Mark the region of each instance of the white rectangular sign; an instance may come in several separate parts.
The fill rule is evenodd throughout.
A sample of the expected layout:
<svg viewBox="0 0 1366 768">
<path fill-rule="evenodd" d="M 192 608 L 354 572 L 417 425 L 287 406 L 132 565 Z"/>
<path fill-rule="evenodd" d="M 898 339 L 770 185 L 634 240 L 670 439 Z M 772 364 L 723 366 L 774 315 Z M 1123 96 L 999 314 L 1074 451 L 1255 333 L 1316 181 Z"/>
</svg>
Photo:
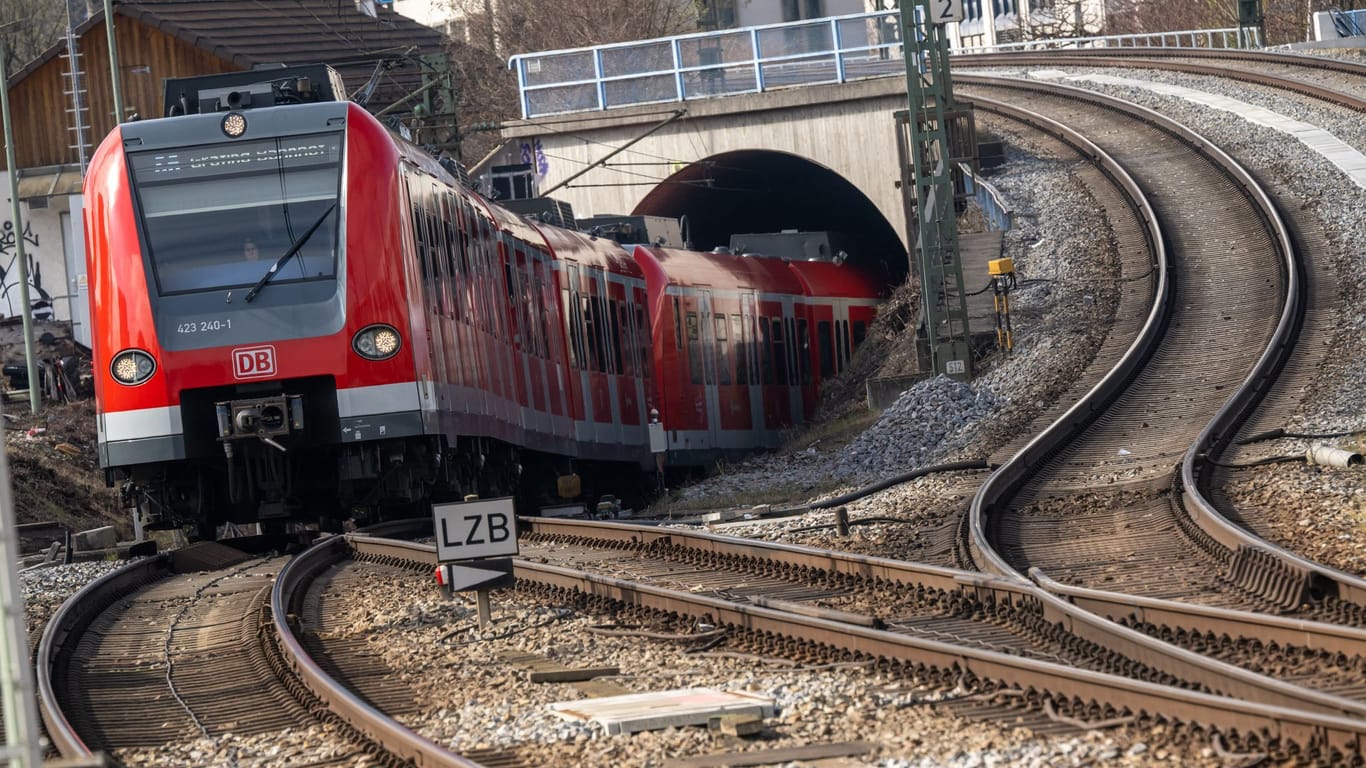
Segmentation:
<svg viewBox="0 0 1366 768">
<path fill-rule="evenodd" d="M 519 551 L 515 526 L 515 516 L 513 500 L 509 498 L 485 499 L 466 502 L 433 504 L 434 528 L 439 563 L 481 558 L 517 555 Z"/>
<path fill-rule="evenodd" d="M 950 22 L 958 22 L 964 20 L 964 0 L 928 0 L 929 23 L 934 24 L 944 24 Z"/>
</svg>

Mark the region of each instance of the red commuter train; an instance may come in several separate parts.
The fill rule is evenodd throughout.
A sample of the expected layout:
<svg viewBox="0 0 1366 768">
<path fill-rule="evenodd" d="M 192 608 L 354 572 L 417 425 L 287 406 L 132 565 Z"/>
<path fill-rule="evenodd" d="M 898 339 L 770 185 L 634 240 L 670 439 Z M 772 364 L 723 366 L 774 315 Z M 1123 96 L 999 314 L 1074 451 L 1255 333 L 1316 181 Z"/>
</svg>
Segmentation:
<svg viewBox="0 0 1366 768">
<path fill-rule="evenodd" d="M 288 70 L 249 74 L 262 82 L 201 78 L 169 103 L 174 117 L 123 124 L 102 141 L 85 181 L 85 219 L 101 465 L 145 527 L 196 526 L 203 537 L 225 522 L 315 522 L 332 528 L 347 514 L 370 517 L 469 494 L 517 496 L 522 512 L 582 490 L 630 496 L 654 465 L 647 425 L 656 415 L 665 428 L 670 466 L 702 465 L 725 455 L 778 444 L 778 432 L 813 411 L 820 382 L 844 367 L 871 323 L 883 285 L 847 265 L 635 246 L 528 221 L 471 192 L 434 158 L 397 136 L 357 104 L 327 99 L 330 72 L 312 80 Z"/>
</svg>

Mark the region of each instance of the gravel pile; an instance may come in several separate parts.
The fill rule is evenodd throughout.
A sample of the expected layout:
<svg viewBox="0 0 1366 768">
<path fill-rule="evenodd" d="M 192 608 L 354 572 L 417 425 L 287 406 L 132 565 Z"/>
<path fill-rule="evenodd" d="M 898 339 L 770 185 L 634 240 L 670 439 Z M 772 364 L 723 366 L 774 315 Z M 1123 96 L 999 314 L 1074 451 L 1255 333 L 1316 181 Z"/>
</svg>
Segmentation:
<svg viewBox="0 0 1366 768">
<path fill-rule="evenodd" d="M 989 389 L 980 389 L 941 375 L 918 383 L 904 393 L 880 415 L 876 423 L 861 434 L 839 455 L 833 467 L 834 476 L 861 484 L 927 464 L 927 458 L 959 451 L 969 442 L 968 428 L 991 415 L 1002 403 Z M 907 440 L 908 435 L 917 436 L 916 440 Z"/>
<path fill-rule="evenodd" d="M 24 570 L 20 574 L 21 593 L 25 602 L 26 629 L 29 635 L 31 644 L 35 646 L 49 618 L 68 597 L 95 579 L 125 564 L 121 561 L 93 561 Z"/>
<path fill-rule="evenodd" d="M 1013 354 L 984 361 L 975 380 L 966 385 L 943 376 L 923 381 L 902 394 L 871 428 L 847 446 L 828 448 L 819 443 L 794 450 L 760 455 L 683 489 L 679 498 L 693 502 L 715 499 L 739 500 L 776 489 L 790 491 L 787 501 L 795 504 L 832 496 L 879 479 L 934 464 L 989 457 L 996 449 L 1023 434 L 1034 418 L 1072 385 L 1104 339 L 1116 303 L 1118 262 L 1113 233 L 1071 159 L 1058 159 L 1009 125 L 983 115 L 978 122 L 1006 141 L 1007 163 L 989 178 L 1013 209 L 1015 227 L 1003 237 L 1003 255 L 1014 259 L 1020 286 L 1012 295 L 1015 341 Z M 898 486 L 851 505 L 850 512 L 905 515 L 934 504 L 946 481 L 927 477 L 910 485 Z M 774 536 L 777 530 L 821 524 L 825 518 L 815 513 L 805 520 L 730 531 L 742 535 Z M 913 346 L 914 328 L 908 328 L 894 343 Z M 868 552 L 901 557 L 898 551 Z"/>
</svg>

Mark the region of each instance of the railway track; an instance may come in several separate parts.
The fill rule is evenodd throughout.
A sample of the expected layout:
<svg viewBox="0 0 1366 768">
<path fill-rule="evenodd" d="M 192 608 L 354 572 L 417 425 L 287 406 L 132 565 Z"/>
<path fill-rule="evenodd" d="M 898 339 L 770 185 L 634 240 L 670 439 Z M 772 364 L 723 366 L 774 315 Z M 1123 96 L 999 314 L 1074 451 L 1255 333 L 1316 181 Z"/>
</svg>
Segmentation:
<svg viewBox="0 0 1366 768">
<path fill-rule="evenodd" d="M 980 533 L 955 526 L 956 557 L 980 562 L 995 550 L 1008 576 L 1026 577 L 1048 593 L 1037 592 L 1026 582 L 957 574 L 943 588 L 917 583 L 914 603 L 903 590 L 910 581 L 877 582 L 863 595 L 849 585 L 861 578 L 844 573 L 816 587 L 806 583 L 807 566 L 792 569 L 795 582 L 767 576 L 754 580 L 752 595 L 734 591 L 734 570 L 715 570 L 711 559 L 681 571 L 661 560 L 642 572 L 621 571 L 616 580 L 519 565 L 518 579 L 548 591 L 598 595 L 594 599 L 618 599 L 645 612 L 697 611 L 700 616 L 723 617 L 754 649 L 772 647 L 764 633 L 796 639 L 814 658 L 872 657 L 915 674 L 957 683 L 969 678 L 990 690 L 1023 691 L 1037 680 L 1042 694 L 1031 694 L 1030 706 L 1093 723 L 1117 717 L 1157 718 L 1168 715 L 1193 723 L 1200 732 L 1218 732 L 1231 748 L 1266 751 L 1285 758 L 1324 761 L 1361 753 L 1361 735 L 1349 720 L 1360 717 L 1354 705 L 1366 700 L 1362 686 L 1362 619 L 1357 607 L 1357 586 L 1335 573 L 1247 536 L 1244 528 L 1257 531 L 1256 514 L 1238 514 L 1216 490 L 1222 478 L 1237 471 L 1208 461 L 1243 437 L 1276 421 L 1276 407 L 1287 408 L 1291 382 L 1313 367 L 1295 357 L 1277 387 L 1270 386 L 1272 371 L 1264 372 L 1255 388 L 1272 392 L 1254 422 L 1220 422 L 1226 410 L 1245 416 L 1246 407 L 1218 408 L 1244 382 L 1234 372 L 1257 369 L 1265 356 L 1259 352 L 1248 358 L 1229 359 L 1213 394 L 1201 399 L 1218 426 L 1174 424 L 1162 431 L 1181 432 L 1181 441 L 1157 443 L 1117 469 L 1117 492 L 1078 499 L 1079 477 L 1097 468 L 1075 459 L 1114 445 L 1093 429 L 1086 448 L 1047 449 L 1035 440 L 1016 456 L 1036 463 L 1008 469 L 1000 478 L 1049 466 L 1061 471 L 1014 487 L 973 511 L 1003 512 L 1010 525 L 1035 525 L 1041 520 L 1068 520 L 1067 534 L 1088 528 L 1096 533 L 1085 550 L 1053 550 L 1035 545 L 1035 534 L 1018 527 L 1015 540 L 1004 526 Z M 109 748 L 150 743 L 169 734 L 213 734 L 216 729 L 239 729 L 242 715 L 275 699 L 253 699 L 240 710 L 199 722 L 198 709 L 211 709 L 217 694 L 179 695 L 178 681 L 211 674 L 192 670 L 193 652 L 181 657 L 175 643 L 226 648 L 233 621 L 239 638 L 251 611 L 273 613 L 258 601 L 261 576 L 282 564 L 263 560 L 225 580 L 196 583 L 197 597 L 155 596 L 126 616 L 126 631 L 111 623 L 110 648 L 155 659 L 156 645 L 141 645 L 134 625 L 153 621 L 150 603 L 190 599 L 189 609 L 182 605 L 170 623 L 182 637 L 162 645 L 163 667 L 102 668 L 94 664 L 56 684 L 112 691 L 131 679 L 162 672 L 184 712 L 148 733 L 117 733 L 100 713 L 98 696 L 88 697 L 84 714 L 72 715 Z M 277 611 L 307 629 L 291 635 L 323 662 L 285 662 L 308 687 L 328 678 L 385 716 L 403 713 L 403 704 L 365 664 L 348 662 L 345 649 L 327 650 L 318 639 L 328 633 L 326 597 L 286 598 Z M 1219 587 L 1218 597 L 1208 598 L 1128 579 L 1137 570 L 1119 557 L 1089 570 L 1073 565 L 1106 557 L 1105 540 L 1118 540 L 1117 530 L 1142 537 L 1121 540 L 1136 551 L 1179 553 L 1205 564 L 1190 573 L 1205 579 L 1197 588 Z M 1153 257 L 1136 255 L 1126 264 L 1124 277 L 1142 288 L 1125 292 L 1119 318 L 1131 326 L 1115 328 L 1092 368 L 1132 359 L 1130 344 L 1144 332 L 1143 313 L 1132 311 L 1163 291 L 1161 270 L 1147 270 Z M 1131 636 L 1067 612 L 1068 603 L 1162 640 L 1245 668 L 1257 677 L 1276 677 L 1291 686 L 1268 685 L 1242 674 L 1220 678 L 1192 659 L 1159 660 L 1151 647 Z M 1205 288 L 1217 272 L 1184 272 L 1205 249 L 1193 245 L 1197 232 L 1186 231 L 1157 238 L 1178 245 L 1171 277 L 1179 298 L 1184 284 Z M 1110 189 L 1133 255 L 1153 252 L 1135 246 L 1154 243 L 1145 232 L 1152 220 L 1118 191 L 1126 185 L 1111 178 Z M 668 579 L 706 578 L 692 584 L 715 602 L 691 602 L 674 590 L 638 588 L 634 581 L 662 576 Z M 1277 291 L 1250 284 L 1237 294 L 1236 311 L 1255 318 L 1261 307 L 1277 304 Z M 1059 670 L 1021 672 L 1019 666 L 991 654 L 1058 666 L 1058 661 L 1081 667 L 1082 678 L 1064 681 Z M 993 92 L 992 98 L 977 98 L 979 107 L 1023 116 L 994 85 L 977 85 L 972 93 Z M 605 556 L 578 553 L 579 565 L 622 569 L 621 549 L 604 546 Z M 783 629 L 803 604 L 814 604 L 820 629 Z M 1126 667 L 1142 686 L 1098 681 L 1095 673 Z M 310 704 L 275 705 L 272 716 L 309 718 Z M 1233 187 L 1211 175 L 1205 195 L 1226 202 Z M 524 554 L 551 559 L 540 547 L 561 534 L 536 533 Z M 1300 292 L 1301 309 L 1280 313 L 1313 317 L 1315 288 Z M 1073 644 L 1054 645 L 1050 620 L 1069 625 Z M 1104 148 L 1117 166 L 1141 167 L 1143 163 L 1110 146 Z M 1232 321 L 1221 312 L 1203 318 L 1213 324 L 1191 334 L 1194 339 Z M 377 750 L 373 741 L 360 736 L 345 760 Z M 46 663 L 50 670 L 71 662 L 80 651 L 67 649 Z M 1213 694 L 1229 693 L 1261 702 L 1232 707 Z M 204 594 L 224 592 L 220 606 L 206 609 L 195 604 Z M 883 635 L 950 646 L 956 651 L 912 642 L 912 652 Z M 1157 350 L 1150 357 L 1190 361 L 1195 354 Z M 1099 148 L 1073 136 L 1066 140 L 1089 157 Z M 1115 414 L 1101 420 L 1133 427 L 1135 416 Z M 1142 409 L 1138 395 L 1101 393 Z M 1228 606 L 1284 614 L 1278 618 L 1225 610 Z M 904 609 L 902 616 L 877 616 L 872 605 Z M 1157 211 L 1179 209 L 1176 194 L 1154 205 Z M 1263 270 L 1291 275 L 1306 269 L 1274 266 Z M 1161 562 L 1144 573 L 1173 578 Z M 1132 186 L 1154 188 L 1151 170 Z M 1286 242 L 1312 240 L 1313 233 L 1281 236 Z M 399 555 L 370 554 L 363 557 L 392 560 L 403 569 Z M 849 634 L 851 650 L 835 643 L 836 636 Z M 936 603 L 948 613 L 931 616 L 926 608 Z M 361 552 L 369 545 L 352 538 L 347 545 Z M 1222 310 L 1215 295 L 1200 304 Z M 1169 686 L 1145 687 L 1150 682 L 1183 684 L 1187 689 Z M 960 616 L 980 611 L 988 615 L 985 621 Z M 1109 649 L 1109 658 L 1096 659 L 1094 649 Z M 1078 416 L 1078 406 L 1061 415 L 1067 420 Z M 262 663 L 252 658 L 242 660 L 243 669 Z M 69 745 L 78 750 L 85 742 L 76 736 Z M 387 759 L 403 760 L 402 746 Z M 73 634 L 79 621 L 56 634 Z M 1068 125 L 1083 124 L 1074 111 Z M 1030 109 L 1049 99 L 1031 99 Z M 1147 374 L 1154 381 L 1169 371 Z M 1098 711 L 1089 701 L 1106 702 Z M 1171 485 L 1178 473 L 1186 482 Z M 361 733 L 373 726 L 351 726 Z M 1185 187 L 1197 182 L 1181 176 Z M 224 614 L 243 614 L 229 622 Z M 1195 320 L 1177 319 L 1178 327 Z"/>
<path fill-rule="evenodd" d="M 970 54 L 951 57 L 954 69 L 985 67 L 1014 69 L 1026 66 L 1151 69 L 1224 78 L 1299 94 L 1315 100 L 1336 104 L 1357 112 L 1363 111 L 1362 97 L 1366 95 L 1366 65 L 1322 57 L 1234 50 L 1155 49 L 1126 49 L 1109 52 L 1078 50 L 1071 51 L 1021 52 L 1005 54 Z"/>
<path fill-rule="evenodd" d="M 91 584 L 70 599 L 50 621 L 39 645 L 37 660 L 40 712 L 55 750 L 64 758 L 88 759 L 96 752 L 106 752 L 121 760 L 142 761 L 150 754 L 182 752 L 183 758 L 209 762 L 238 759 L 234 738 L 290 733 L 285 752 L 314 765 L 480 765 L 413 734 L 371 703 L 376 701 L 402 711 L 395 682 L 389 680 L 388 697 L 360 648 L 339 649 L 321 665 L 308 654 L 296 608 L 315 616 L 306 606 L 312 581 L 328 564 L 319 548 L 296 557 L 254 557 L 221 545 L 203 544 L 130 564 Z M 369 668 L 370 675 L 344 673 Z"/>
<path fill-rule="evenodd" d="M 1156 718 L 1178 721 L 1230 748 L 1327 763 L 1356 753 L 1366 732 L 1366 720 L 1354 714 L 1307 711 L 1314 706 L 1336 707 L 1341 701 L 1225 667 L 1223 687 L 1234 695 L 1222 696 L 1073 666 L 1070 662 L 1089 654 L 1091 666 L 1138 671 L 1148 664 L 1198 669 L 1206 662 L 1185 651 L 1156 643 L 1143 650 L 1143 661 L 1125 660 L 1115 648 L 1085 641 L 1081 632 L 1061 641 L 1044 637 L 1070 634 L 1064 626 L 1086 620 L 1084 612 L 1064 618 L 1051 614 L 1033 625 L 1026 614 L 1047 608 L 1029 585 L 910 564 L 697 533 L 618 524 L 525 519 L 523 551 L 515 566 L 519 589 L 537 589 L 549 602 L 586 601 L 623 617 L 682 625 L 698 619 L 727 630 L 727 649 L 813 661 L 874 659 L 881 666 L 945 689 L 981 690 L 983 703 L 994 697 L 1080 725 Z M 354 557 L 422 570 L 436 563 L 433 546 L 352 536 L 334 546 L 352 548 Z M 1071 658 L 1065 664 L 1038 649 L 1056 640 Z M 1298 703 L 1287 708 L 1264 703 L 1271 689 Z M 1111 624 L 1098 620 L 1092 625 L 1101 633 Z M 1305 628 L 1332 634 L 1337 628 Z"/>
<path fill-rule="evenodd" d="M 1156 167 L 1145 179 L 1168 186 L 1167 209 L 1182 212 L 1169 236 L 1182 239 L 1171 294 L 1156 305 L 1174 320 L 1150 326 L 1145 343 L 1155 357 L 1136 384 L 1120 383 L 1119 376 L 1097 386 L 1097 397 L 1075 406 L 1073 415 L 1017 453 L 974 502 L 974 509 L 998 508 L 998 517 L 974 519 L 974 532 L 990 571 L 1020 575 L 1036 567 L 1058 581 L 1137 594 L 1289 614 L 1362 626 L 1362 580 L 1300 558 L 1234 523 L 1255 518 L 1233 507 L 1217 507 L 1212 477 L 1226 466 L 1217 459 L 1235 436 L 1280 417 L 1323 353 L 1291 354 L 1321 332 L 1322 320 L 1305 325 L 1306 313 L 1325 314 L 1324 291 L 1305 277 L 1306 225 L 1288 229 L 1273 201 L 1245 172 L 1237 171 L 1249 209 L 1222 215 L 1236 224 L 1259 220 L 1273 225 L 1257 244 L 1247 232 L 1214 232 L 1204 216 L 1184 204 L 1194 182 L 1188 171 Z M 1157 152 L 1147 142 L 1113 146 L 1113 154 L 1129 153 L 1128 162 L 1151 165 L 1183 150 L 1174 144 Z M 1033 108 L 1059 101 L 1059 93 L 1045 86 L 1022 86 Z M 1223 206 L 1237 197 L 1212 175 L 1212 187 L 1196 197 Z M 1067 538 L 1088 541 L 1081 549 L 1050 546 L 1060 525 L 1067 527 Z M 1268 390 L 1280 400 L 1257 421 L 1246 421 Z M 1206 564 L 1174 576 L 1171 567 L 1187 557 Z M 1117 402 L 1091 423 L 1090 414 L 1105 397 Z M 1059 436 L 1065 428 L 1084 436 L 1065 445 Z M 1114 491 L 1093 492 L 1097 477 Z M 1019 495 L 999 495 L 1010 484 Z M 1075 125 L 1086 116 L 1069 115 Z M 1018 481 L 1029 470 L 1031 482 Z M 1206 143 L 1187 134 L 1187 142 Z"/>
</svg>

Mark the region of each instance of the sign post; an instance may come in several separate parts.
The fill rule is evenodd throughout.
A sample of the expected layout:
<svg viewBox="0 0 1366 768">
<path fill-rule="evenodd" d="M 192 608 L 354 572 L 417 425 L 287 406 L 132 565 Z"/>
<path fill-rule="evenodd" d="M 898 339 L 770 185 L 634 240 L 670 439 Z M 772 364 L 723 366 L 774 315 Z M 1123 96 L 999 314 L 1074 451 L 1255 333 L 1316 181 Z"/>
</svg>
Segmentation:
<svg viewBox="0 0 1366 768">
<path fill-rule="evenodd" d="M 480 627 L 491 624 L 490 590 L 512 584 L 512 557 L 518 553 L 514 505 L 511 497 L 482 500 L 470 495 L 463 503 L 433 504 L 434 528 L 439 566 L 436 571 L 437 582 L 449 592 L 476 591 Z"/>
</svg>

